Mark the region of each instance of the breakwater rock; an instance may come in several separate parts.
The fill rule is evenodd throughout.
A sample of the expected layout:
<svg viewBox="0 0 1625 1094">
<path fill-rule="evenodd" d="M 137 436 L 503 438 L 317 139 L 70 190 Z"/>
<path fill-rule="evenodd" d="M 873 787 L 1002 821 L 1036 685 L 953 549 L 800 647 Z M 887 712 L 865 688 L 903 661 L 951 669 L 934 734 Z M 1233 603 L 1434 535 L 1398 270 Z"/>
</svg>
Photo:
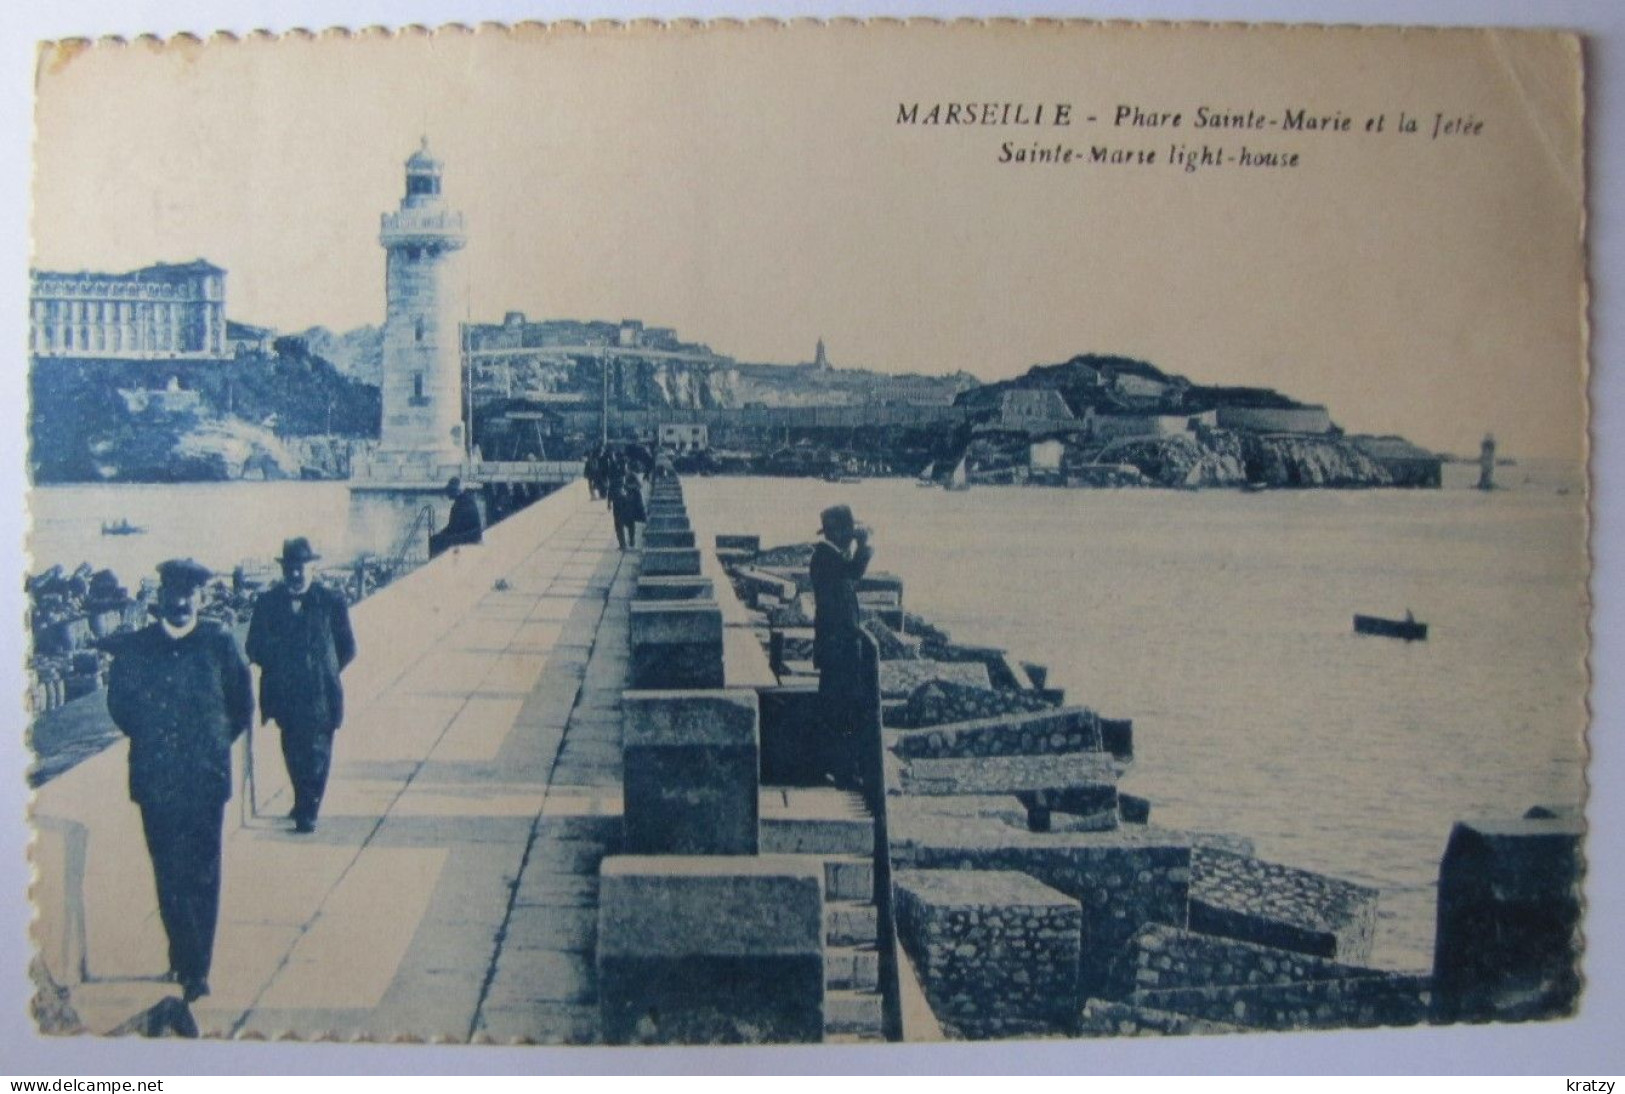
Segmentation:
<svg viewBox="0 0 1625 1094">
<path fill-rule="evenodd" d="M 1427 1018 L 1427 978 L 1368 967 L 1378 894 L 1366 886 L 1258 858 L 1247 840 L 1152 825 L 1152 802 L 1118 789 L 1134 764 L 1134 724 L 1069 703 L 1043 667 L 1014 660 L 1002 649 L 966 644 L 904 609 L 904 584 L 893 575 L 869 574 L 857 586 L 865 626 L 875 643 L 881 712 L 883 802 L 898 940 L 934 1013 L 950 1036 L 974 1038 L 1050 1034 L 1172 1033 L 1416 1023 Z M 764 549 L 756 538 L 727 536 L 724 564 L 785 692 L 764 717 L 763 774 L 791 785 L 818 772 L 797 769 L 780 741 L 791 729 L 784 711 L 814 678 L 804 544 Z M 1248 453 L 1242 441 L 1228 433 L 1214 449 L 1184 438 L 1157 442 L 1219 478 L 1243 474 Z M 798 714 L 800 731 L 824 732 L 815 710 Z"/>
</svg>

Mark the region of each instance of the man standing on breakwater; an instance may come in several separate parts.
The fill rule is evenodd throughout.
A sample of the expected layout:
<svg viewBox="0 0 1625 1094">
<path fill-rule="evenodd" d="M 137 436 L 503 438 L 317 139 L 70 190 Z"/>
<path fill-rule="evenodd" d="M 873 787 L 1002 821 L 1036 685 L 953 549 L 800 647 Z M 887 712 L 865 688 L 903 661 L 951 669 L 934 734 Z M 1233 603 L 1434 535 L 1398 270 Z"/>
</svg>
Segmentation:
<svg viewBox="0 0 1625 1094">
<path fill-rule="evenodd" d="M 816 544 L 810 562 L 810 577 L 815 600 L 814 666 L 819 670 L 819 695 L 825 719 L 823 770 L 839 785 L 856 786 L 860 771 L 857 735 L 863 708 L 862 655 L 859 606 L 856 588 L 872 557 L 868 527 L 857 524 L 849 506 L 837 505 L 821 511 L 821 540 Z"/>
<path fill-rule="evenodd" d="M 343 690 L 339 675 L 357 653 L 344 596 L 313 581 L 310 564 L 320 558 L 304 536 L 285 540 L 279 560 L 284 578 L 256 600 L 247 638 L 247 654 L 251 662 L 261 667 L 260 704 L 261 720 L 278 722 L 282 751 L 294 795 L 290 816 L 297 834 L 313 832 L 329 775 L 334 735 L 343 719 Z"/>
<path fill-rule="evenodd" d="M 107 688 L 108 711 L 117 727 L 129 737 L 129 796 L 138 805 L 155 878 L 160 915 L 168 938 L 170 977 L 181 985 L 186 1003 L 207 994 L 220 894 L 223 811 L 231 792 L 231 744 L 250 727 L 254 709 L 250 671 L 235 638 L 216 622 L 199 619 L 199 591 L 213 575 L 190 558 L 160 563 L 155 624 L 108 640 L 114 657 Z"/>
</svg>

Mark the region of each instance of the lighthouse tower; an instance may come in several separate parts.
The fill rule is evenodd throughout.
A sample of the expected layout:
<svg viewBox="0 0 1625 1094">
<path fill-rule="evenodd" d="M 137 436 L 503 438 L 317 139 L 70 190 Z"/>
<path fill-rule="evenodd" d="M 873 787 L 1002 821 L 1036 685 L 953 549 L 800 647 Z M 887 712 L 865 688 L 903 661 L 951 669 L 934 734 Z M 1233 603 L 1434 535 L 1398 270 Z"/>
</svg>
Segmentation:
<svg viewBox="0 0 1625 1094">
<path fill-rule="evenodd" d="M 442 165 L 429 151 L 427 139 L 405 163 L 405 191 L 398 210 L 382 214 L 380 243 L 386 250 L 386 314 L 383 337 L 381 442 L 370 477 L 395 486 L 439 487 L 465 467 L 467 446 L 464 433 L 460 323 L 462 308 L 459 253 L 466 243 L 462 213 L 448 209 L 442 196 Z"/>
</svg>

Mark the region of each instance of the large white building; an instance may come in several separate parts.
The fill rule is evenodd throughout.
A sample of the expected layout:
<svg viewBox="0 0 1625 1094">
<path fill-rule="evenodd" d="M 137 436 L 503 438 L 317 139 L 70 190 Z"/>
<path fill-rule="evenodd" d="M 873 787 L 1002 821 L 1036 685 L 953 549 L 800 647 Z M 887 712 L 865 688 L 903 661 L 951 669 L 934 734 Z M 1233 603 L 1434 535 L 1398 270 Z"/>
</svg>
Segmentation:
<svg viewBox="0 0 1625 1094">
<path fill-rule="evenodd" d="M 35 358 L 99 358 L 119 360 L 202 359 L 226 357 L 225 270 L 201 259 L 182 264 L 157 264 L 126 273 L 31 271 L 29 352 Z"/>
</svg>

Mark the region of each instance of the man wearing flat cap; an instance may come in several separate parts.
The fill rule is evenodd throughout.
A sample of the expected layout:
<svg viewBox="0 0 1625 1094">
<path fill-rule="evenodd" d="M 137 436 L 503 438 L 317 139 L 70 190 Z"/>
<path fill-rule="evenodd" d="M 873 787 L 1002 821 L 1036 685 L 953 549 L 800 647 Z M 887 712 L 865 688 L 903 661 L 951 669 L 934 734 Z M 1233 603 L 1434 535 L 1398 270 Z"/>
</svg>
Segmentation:
<svg viewBox="0 0 1625 1094">
<path fill-rule="evenodd" d="M 290 818 L 297 833 L 314 832 L 330 769 L 334 734 L 343 721 L 343 692 L 340 675 L 357 653 L 344 596 L 312 580 L 310 565 L 320 557 L 305 536 L 285 540 L 279 560 L 284 579 L 259 596 L 255 604 L 247 638 L 247 657 L 261 668 L 260 709 L 262 721 L 277 721 L 282 751 L 294 795 Z"/>
<path fill-rule="evenodd" d="M 231 794 L 231 744 L 249 728 L 254 710 L 250 672 L 235 638 L 219 624 L 199 617 L 200 591 L 213 575 L 190 558 L 160 563 L 155 623 L 136 632 L 112 637 L 106 644 L 114 658 L 107 686 L 108 713 L 129 740 L 129 792 L 141 811 L 143 827 L 154 870 L 160 913 L 169 943 L 170 977 L 180 983 L 187 1003 L 207 993 L 220 890 L 223 810 Z"/>
<path fill-rule="evenodd" d="M 821 512 L 821 537 L 810 559 L 810 578 L 815 600 L 813 662 L 819 673 L 820 704 L 826 717 L 825 769 L 840 785 L 856 784 L 858 767 L 856 734 L 862 704 L 860 614 L 856 588 L 872 557 L 868 529 L 856 522 L 849 506 L 836 505 Z"/>
</svg>

